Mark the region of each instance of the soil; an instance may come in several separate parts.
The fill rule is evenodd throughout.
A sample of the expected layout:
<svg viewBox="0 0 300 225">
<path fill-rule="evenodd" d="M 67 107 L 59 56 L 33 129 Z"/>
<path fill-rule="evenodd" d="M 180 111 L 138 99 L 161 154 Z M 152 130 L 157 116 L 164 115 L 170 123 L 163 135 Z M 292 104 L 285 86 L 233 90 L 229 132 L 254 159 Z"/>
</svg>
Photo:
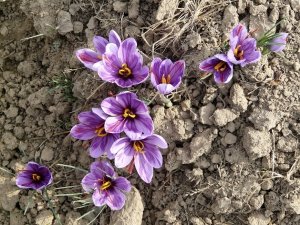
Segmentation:
<svg viewBox="0 0 300 225">
<path fill-rule="evenodd" d="M 176 60 L 180 58 L 186 61 L 187 67 L 183 82 L 178 91 L 167 99 L 159 96 L 149 105 L 155 125 L 155 132 L 163 136 L 169 143 L 169 148 L 164 152 L 164 167 L 156 171 L 151 185 L 143 183 L 136 173 L 128 177 L 136 188 L 128 197 L 126 207 L 119 212 L 111 212 L 107 208 L 92 224 L 177 225 L 243 225 L 295 225 L 300 224 L 300 154 L 299 150 L 300 130 L 300 5 L 298 0 L 241 0 L 235 1 L 169 0 L 108 0 L 104 1 L 88 0 L 1 0 L 0 5 L 0 207 L 0 225 L 59 224 L 39 193 L 18 189 L 15 185 L 15 174 L 29 161 L 39 162 L 50 167 L 54 175 L 54 183 L 48 190 L 54 208 L 59 215 L 63 225 L 86 225 L 99 213 L 98 208 L 82 219 L 75 220 L 91 210 L 92 206 L 81 208 L 75 201 L 79 197 L 64 195 L 83 191 L 80 186 L 58 189 L 79 184 L 85 173 L 80 170 L 57 165 L 62 164 L 87 169 L 92 161 L 88 153 L 88 143 L 72 139 L 68 134 L 71 127 L 77 123 L 77 114 L 99 104 L 102 99 L 121 91 L 115 85 L 102 83 L 97 74 L 83 67 L 74 56 L 74 50 L 85 47 L 92 47 L 92 39 L 94 35 L 106 36 L 112 28 L 124 37 L 136 37 L 146 63 L 150 63 L 153 56 L 167 57 Z M 224 86 L 217 86 L 211 77 L 202 80 L 198 68 L 199 62 L 221 51 L 232 27 L 241 22 L 249 26 L 250 30 L 257 30 L 253 33 L 257 37 L 284 18 L 277 31 L 289 32 L 288 45 L 281 55 L 271 54 L 264 56 L 260 62 L 243 68 L 235 68 L 233 82 Z M 141 99 L 150 100 L 156 93 L 149 81 L 133 89 Z M 129 176 L 125 171 L 118 170 L 119 175 Z M 83 194 L 79 198 L 89 198 Z"/>
</svg>

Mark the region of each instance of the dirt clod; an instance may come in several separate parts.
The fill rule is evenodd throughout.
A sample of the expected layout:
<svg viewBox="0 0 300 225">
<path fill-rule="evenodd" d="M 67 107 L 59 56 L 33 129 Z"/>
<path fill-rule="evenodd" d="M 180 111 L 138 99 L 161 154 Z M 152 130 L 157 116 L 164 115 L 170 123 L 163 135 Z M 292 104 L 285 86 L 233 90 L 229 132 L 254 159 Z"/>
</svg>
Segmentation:
<svg viewBox="0 0 300 225">
<path fill-rule="evenodd" d="M 218 109 L 213 113 L 212 117 L 214 121 L 214 124 L 220 127 L 224 126 L 228 123 L 236 119 L 239 115 L 234 112 L 230 109 L 226 109 L 228 108 L 224 109 Z"/>
</svg>

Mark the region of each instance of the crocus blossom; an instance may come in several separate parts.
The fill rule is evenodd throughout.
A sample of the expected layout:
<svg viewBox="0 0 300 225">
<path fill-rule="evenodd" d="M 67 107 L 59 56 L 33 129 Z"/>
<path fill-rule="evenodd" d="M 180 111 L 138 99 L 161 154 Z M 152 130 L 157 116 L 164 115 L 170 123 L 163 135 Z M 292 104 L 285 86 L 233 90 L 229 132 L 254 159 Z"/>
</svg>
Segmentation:
<svg viewBox="0 0 300 225">
<path fill-rule="evenodd" d="M 100 207 L 104 205 L 108 205 L 112 210 L 119 210 L 124 206 L 125 202 L 125 197 L 124 192 L 129 192 L 131 189 L 131 184 L 126 178 L 122 177 L 118 177 L 110 163 L 106 161 L 98 161 L 91 164 L 90 168 L 90 172 L 83 178 L 81 183 L 83 188 L 86 192 L 93 192 L 92 198 L 94 205 Z"/>
<path fill-rule="evenodd" d="M 173 63 L 170 59 L 166 59 L 162 61 L 160 58 L 154 58 L 151 64 L 151 81 L 154 87 L 162 94 L 169 94 L 179 86 L 183 77 L 185 68 L 185 62 L 182 60 L 177 61 Z"/>
<path fill-rule="evenodd" d="M 287 39 L 288 33 L 278 33 L 278 36 L 273 39 L 269 44 L 269 47 L 272 52 L 279 52 L 283 50 L 286 46 Z"/>
<path fill-rule="evenodd" d="M 146 183 L 150 183 L 152 179 L 153 175 L 153 168 L 161 168 L 163 159 L 161 153 L 158 148 L 167 148 L 168 146 L 164 138 L 155 134 L 140 140 L 133 140 L 128 137 L 121 138 L 116 141 L 112 146 L 111 151 L 115 154 L 115 166 L 119 168 L 123 168 L 129 165 L 129 170 L 132 170 L 133 163 L 139 175 Z"/>
<path fill-rule="evenodd" d="M 200 70 L 213 73 L 215 82 L 220 84 L 225 83 L 227 83 L 232 79 L 233 75 L 233 66 L 231 62 L 230 62 L 225 54 L 218 54 L 214 56 L 209 58 L 202 62 L 201 62 L 199 66 Z"/>
<path fill-rule="evenodd" d="M 240 65 L 243 67 L 248 64 L 253 63 L 254 63 L 260 60 L 261 56 L 261 52 L 257 49 L 257 41 L 248 34 L 247 30 L 244 25 L 238 24 L 232 31 L 230 35 L 230 48 L 227 54 L 229 61 L 234 64 Z"/>
<path fill-rule="evenodd" d="M 104 54 L 106 45 L 109 43 L 113 43 L 117 46 L 119 47 L 121 42 L 121 40 L 118 34 L 113 30 L 111 30 L 109 34 L 109 38 L 108 40 L 100 36 L 96 36 L 93 38 L 93 42 L 95 49 L 95 51 L 91 49 L 86 48 L 77 50 L 76 53 L 77 58 L 82 62 L 85 66 L 86 67 L 95 71 L 98 71 L 98 68 L 100 63 L 102 59 L 102 55 Z"/>
<path fill-rule="evenodd" d="M 28 189 L 40 190 L 52 183 L 53 178 L 51 173 L 49 169 L 45 166 L 39 165 L 38 163 L 32 162 L 28 162 L 24 170 L 20 171 L 17 176 L 16 180 L 16 184 L 19 188 Z"/>
<path fill-rule="evenodd" d="M 129 137 L 136 139 L 143 138 L 144 136 L 148 136 L 152 134 L 154 129 L 152 118 L 149 114 L 147 107 L 144 102 L 143 102 L 137 98 L 136 94 L 129 92 L 123 92 L 118 94 L 114 97 L 109 97 L 103 100 L 101 104 L 101 107 L 104 112 L 110 116 L 105 120 L 104 127 L 107 132 L 112 133 L 120 133 L 124 131 Z"/>
<path fill-rule="evenodd" d="M 114 83 L 123 88 L 127 88 L 139 84 L 143 82 L 147 79 L 149 70 L 147 66 L 143 66 L 143 58 L 138 51 L 137 46 L 135 39 L 131 38 L 127 38 L 121 43 L 120 47 L 114 43 L 107 44 L 105 54 L 103 55 L 103 59 L 99 66 L 98 73 L 101 79 L 108 82 Z"/>
<path fill-rule="evenodd" d="M 71 129 L 70 134 L 75 138 L 81 140 L 92 140 L 91 144 L 89 149 L 91 157 L 96 158 L 101 157 L 105 152 L 109 158 L 111 159 L 115 156 L 109 151 L 114 141 L 118 139 L 120 135 L 115 133 L 114 134 L 106 132 L 104 125 L 105 121 L 108 116 L 99 108 L 92 108 L 92 111 L 83 112 L 78 115 L 78 118 L 80 123 L 76 125 Z"/>
</svg>

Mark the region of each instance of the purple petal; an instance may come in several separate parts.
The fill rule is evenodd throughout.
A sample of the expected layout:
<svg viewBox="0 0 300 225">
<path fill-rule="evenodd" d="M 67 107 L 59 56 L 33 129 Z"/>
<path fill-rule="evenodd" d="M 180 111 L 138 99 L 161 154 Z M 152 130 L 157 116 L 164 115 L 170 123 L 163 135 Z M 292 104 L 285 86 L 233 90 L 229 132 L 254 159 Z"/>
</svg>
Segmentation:
<svg viewBox="0 0 300 225">
<path fill-rule="evenodd" d="M 118 52 L 118 48 L 116 44 L 110 43 L 106 46 L 106 51 L 104 55 L 103 56 L 103 64 L 106 70 L 111 73 L 118 74 L 119 70 L 122 66 L 122 64 L 120 60 L 119 61 Z"/>
<path fill-rule="evenodd" d="M 127 120 L 124 127 L 124 131 L 128 137 L 129 136 L 132 139 L 139 139 L 139 136 L 148 136 L 152 134 L 154 129 L 154 127 L 152 119 L 149 114 L 139 114 L 136 118 L 131 120 Z"/>
<path fill-rule="evenodd" d="M 108 69 L 104 66 L 103 62 L 100 62 L 101 65 L 99 66 L 97 71 L 100 78 L 104 81 L 112 83 L 116 83 L 115 82 L 118 77 L 115 73 L 112 73 L 106 70 Z"/>
<path fill-rule="evenodd" d="M 220 73 L 219 72 L 215 72 L 214 75 L 215 82 L 220 84 L 224 83 L 228 83 L 232 78 L 233 77 L 233 73 L 232 69 L 226 69 L 226 70 Z"/>
<path fill-rule="evenodd" d="M 125 204 L 125 195 L 120 191 L 116 188 L 112 188 L 107 191 L 107 196 L 105 200 L 105 202 L 111 209 L 112 210 L 120 210 Z"/>
<path fill-rule="evenodd" d="M 100 55 L 94 51 L 90 49 L 80 49 L 76 51 L 76 55 L 77 57 L 85 66 L 86 67 L 95 71 L 99 70 L 98 69 L 98 67 L 94 65 L 101 60 L 101 55 Z"/>
<path fill-rule="evenodd" d="M 271 46 L 270 45 L 270 50 L 274 52 L 279 52 L 283 50 L 285 48 L 287 40 L 288 34 L 289 33 L 280 33 L 279 32 L 280 36 L 273 39 L 270 44 Z"/>
<path fill-rule="evenodd" d="M 160 84 L 156 86 L 156 87 L 159 92 L 160 93 L 164 95 L 171 93 L 172 91 L 176 89 L 176 87 L 171 84 Z"/>
<path fill-rule="evenodd" d="M 199 68 L 200 70 L 210 72 L 214 72 L 214 67 L 219 61 L 219 60 L 216 56 L 212 56 L 214 57 L 211 57 L 205 60 L 200 63 Z"/>
<path fill-rule="evenodd" d="M 105 113 L 104 112 L 101 108 L 100 108 L 92 108 L 92 112 L 102 119 L 104 120 L 109 116 Z"/>
<path fill-rule="evenodd" d="M 150 183 L 153 177 L 153 168 L 145 159 L 143 154 L 137 154 L 135 157 L 134 161 L 135 163 L 135 167 L 138 173 L 142 180 L 143 180 L 147 183 Z"/>
<path fill-rule="evenodd" d="M 236 65 L 240 64 L 246 61 L 244 60 L 246 59 L 238 60 L 236 59 L 234 55 L 234 51 L 231 49 L 230 48 L 227 54 L 228 60 L 232 63 Z"/>
<path fill-rule="evenodd" d="M 162 61 L 161 59 L 157 57 L 158 58 L 154 58 L 151 64 L 150 70 L 151 76 L 151 81 L 153 85 L 153 86 L 157 87 L 156 86 L 161 83 L 161 77 L 162 77 L 159 73 L 160 66 Z"/>
<path fill-rule="evenodd" d="M 261 52 L 259 51 L 253 51 L 252 53 L 247 55 L 246 60 L 245 62 L 241 63 L 242 68 L 243 67 L 248 64 L 258 62 L 261 58 Z"/>
<path fill-rule="evenodd" d="M 114 43 L 115 44 L 119 47 L 121 43 L 121 39 L 117 33 L 113 30 L 111 30 L 109 34 L 109 41 L 110 43 Z"/>
<path fill-rule="evenodd" d="M 104 177 L 106 175 L 111 176 L 109 177 L 113 177 L 115 176 L 115 172 L 112 166 L 108 161 L 103 160 L 101 161 L 97 161 L 92 163 L 90 167 L 90 171 L 99 179 L 100 177 L 100 179 Z"/>
<path fill-rule="evenodd" d="M 98 189 L 96 189 L 92 196 L 93 201 L 94 205 L 100 207 L 106 204 L 106 202 L 107 194 L 103 192 Z"/>
<path fill-rule="evenodd" d="M 78 114 L 78 118 L 79 122 L 86 125 L 91 127 L 95 127 L 99 126 L 99 125 L 104 123 L 104 120 L 96 114 L 91 111 L 86 111 L 88 112 L 80 112 L 82 113 Z"/>
<path fill-rule="evenodd" d="M 115 179 L 114 182 L 115 187 L 122 191 L 127 192 L 129 192 L 131 190 L 131 186 L 130 182 L 125 178 L 123 177 L 119 177 Z"/>
<path fill-rule="evenodd" d="M 165 75 L 169 75 L 172 67 L 173 65 L 172 61 L 170 59 L 166 59 L 162 61 L 160 66 L 159 73 L 160 76 Z M 161 76 L 160 79 L 161 81 Z"/>
<path fill-rule="evenodd" d="M 124 139 L 117 143 L 112 146 L 112 150 L 113 148 L 116 153 L 115 158 L 115 166 L 118 168 L 123 168 L 130 164 L 130 163 L 132 160 L 134 155 L 134 151 L 132 147 L 132 145 L 129 139 L 130 138 L 124 138 L 127 140 L 124 140 Z"/>
<path fill-rule="evenodd" d="M 91 192 L 95 189 L 98 182 L 98 179 L 100 178 L 96 177 L 93 173 L 87 173 L 89 174 L 85 175 L 81 182 L 81 184 L 83 188 L 86 192 Z"/>
<path fill-rule="evenodd" d="M 126 38 L 121 44 L 118 53 L 118 55 L 120 59 L 123 63 L 127 63 L 129 65 L 132 60 L 134 53 L 138 50 L 136 49 L 137 45 L 137 44 L 134 38 Z"/>
<path fill-rule="evenodd" d="M 173 65 L 170 72 L 171 78 L 171 79 L 170 83 L 174 86 L 178 86 L 181 81 L 181 79 L 184 73 L 185 67 L 185 62 L 182 60 L 178 60 L 180 61 L 176 61 Z"/>
<path fill-rule="evenodd" d="M 131 106 L 133 99 L 137 99 L 137 95 L 134 93 L 127 91 L 119 93 L 116 97 L 116 100 L 120 106 L 124 109 Z"/>
<path fill-rule="evenodd" d="M 89 140 L 95 137 L 96 136 L 95 129 L 96 128 L 92 127 L 82 124 L 78 124 L 78 125 L 73 126 L 70 132 L 71 136 L 77 139 L 82 140 Z"/>
<path fill-rule="evenodd" d="M 113 116 L 122 115 L 124 110 L 124 109 L 121 104 L 117 101 L 115 97 L 107 97 L 109 98 L 105 98 L 101 103 L 101 107 L 104 112 L 105 113 L 111 116 Z"/>
<path fill-rule="evenodd" d="M 237 37 L 238 37 L 239 40 L 242 41 L 248 37 L 248 32 L 246 28 L 243 24 L 238 24 L 232 31 L 230 35 L 230 40 L 232 40 L 232 38 Z"/>
<path fill-rule="evenodd" d="M 92 141 L 92 142 L 89 148 L 89 152 L 91 157 L 96 158 L 100 157 L 101 156 L 105 153 L 105 148 L 100 147 L 103 145 L 101 145 L 104 141 L 104 137 L 95 137 Z"/>
<path fill-rule="evenodd" d="M 114 154 L 111 153 L 111 148 L 113 144 L 120 136 L 119 134 L 108 134 L 106 135 L 108 136 L 102 137 L 102 142 L 100 144 L 100 148 L 105 150 L 104 151 L 108 154 L 107 155 L 110 159 L 114 158 Z"/>
<path fill-rule="evenodd" d="M 131 140 L 127 137 L 122 137 L 124 138 L 119 138 L 119 139 L 115 141 L 111 148 L 111 152 L 114 154 L 116 154 L 120 151 L 124 150 L 126 147 L 131 145 Z"/>
<path fill-rule="evenodd" d="M 105 122 L 105 128 L 106 132 L 111 133 L 121 133 L 124 129 L 124 128 L 126 121 L 123 116 L 117 116 L 115 117 L 108 117 Z"/>
<path fill-rule="evenodd" d="M 97 52 L 101 54 L 102 56 L 105 52 L 106 46 L 108 43 L 108 41 L 104 38 L 100 36 L 94 36 L 93 41 L 94 46 Z"/>
<path fill-rule="evenodd" d="M 161 152 L 159 151 L 157 147 L 149 144 L 145 144 L 145 150 L 144 157 L 151 166 L 155 168 L 160 168 L 162 165 L 163 160 Z"/>
<path fill-rule="evenodd" d="M 168 145 L 166 141 L 162 136 L 155 134 L 152 135 L 144 139 L 143 142 L 154 145 L 159 146 L 157 147 L 162 148 L 164 149 L 168 148 Z"/>
</svg>

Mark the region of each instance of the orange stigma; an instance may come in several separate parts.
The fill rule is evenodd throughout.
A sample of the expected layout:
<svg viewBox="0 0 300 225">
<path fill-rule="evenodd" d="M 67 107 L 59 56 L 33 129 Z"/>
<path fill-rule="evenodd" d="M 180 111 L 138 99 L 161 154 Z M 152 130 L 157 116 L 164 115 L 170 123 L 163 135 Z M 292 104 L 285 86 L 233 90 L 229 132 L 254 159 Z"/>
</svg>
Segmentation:
<svg viewBox="0 0 300 225">
<path fill-rule="evenodd" d="M 129 118 L 127 117 L 133 118 L 137 117 L 136 116 L 130 109 L 126 108 L 124 111 L 123 116 L 125 118 Z"/>
<path fill-rule="evenodd" d="M 103 126 L 100 127 L 95 130 L 95 133 L 98 135 L 96 136 L 103 137 L 107 135 L 107 134 Z"/>
<path fill-rule="evenodd" d="M 214 69 L 219 72 L 223 72 L 226 68 L 227 67 L 226 62 L 222 61 L 221 61 L 216 65 L 215 64 Z"/>
<path fill-rule="evenodd" d="M 171 78 L 170 74 L 166 76 L 164 75 L 162 76 L 161 81 L 162 84 L 170 84 Z"/>
<path fill-rule="evenodd" d="M 244 58 L 243 57 L 244 51 L 242 50 L 240 51 L 241 44 L 240 46 L 239 44 L 234 50 L 234 56 L 238 59 L 240 60 Z"/>
<path fill-rule="evenodd" d="M 111 182 L 109 181 L 107 181 L 103 183 L 100 188 L 101 190 L 105 190 L 109 188 L 111 186 Z"/>
<path fill-rule="evenodd" d="M 144 153 L 144 146 L 143 142 L 139 141 L 134 141 L 133 146 L 134 150 L 139 153 Z"/>
<path fill-rule="evenodd" d="M 32 174 L 32 179 L 35 181 L 40 181 L 41 177 L 41 176 L 35 173 Z"/>
<path fill-rule="evenodd" d="M 126 78 L 130 76 L 131 74 L 132 76 L 132 72 L 131 70 L 127 65 L 125 62 L 123 65 L 122 63 L 122 69 L 119 69 L 119 74 L 120 76 L 124 76 Z"/>
</svg>

